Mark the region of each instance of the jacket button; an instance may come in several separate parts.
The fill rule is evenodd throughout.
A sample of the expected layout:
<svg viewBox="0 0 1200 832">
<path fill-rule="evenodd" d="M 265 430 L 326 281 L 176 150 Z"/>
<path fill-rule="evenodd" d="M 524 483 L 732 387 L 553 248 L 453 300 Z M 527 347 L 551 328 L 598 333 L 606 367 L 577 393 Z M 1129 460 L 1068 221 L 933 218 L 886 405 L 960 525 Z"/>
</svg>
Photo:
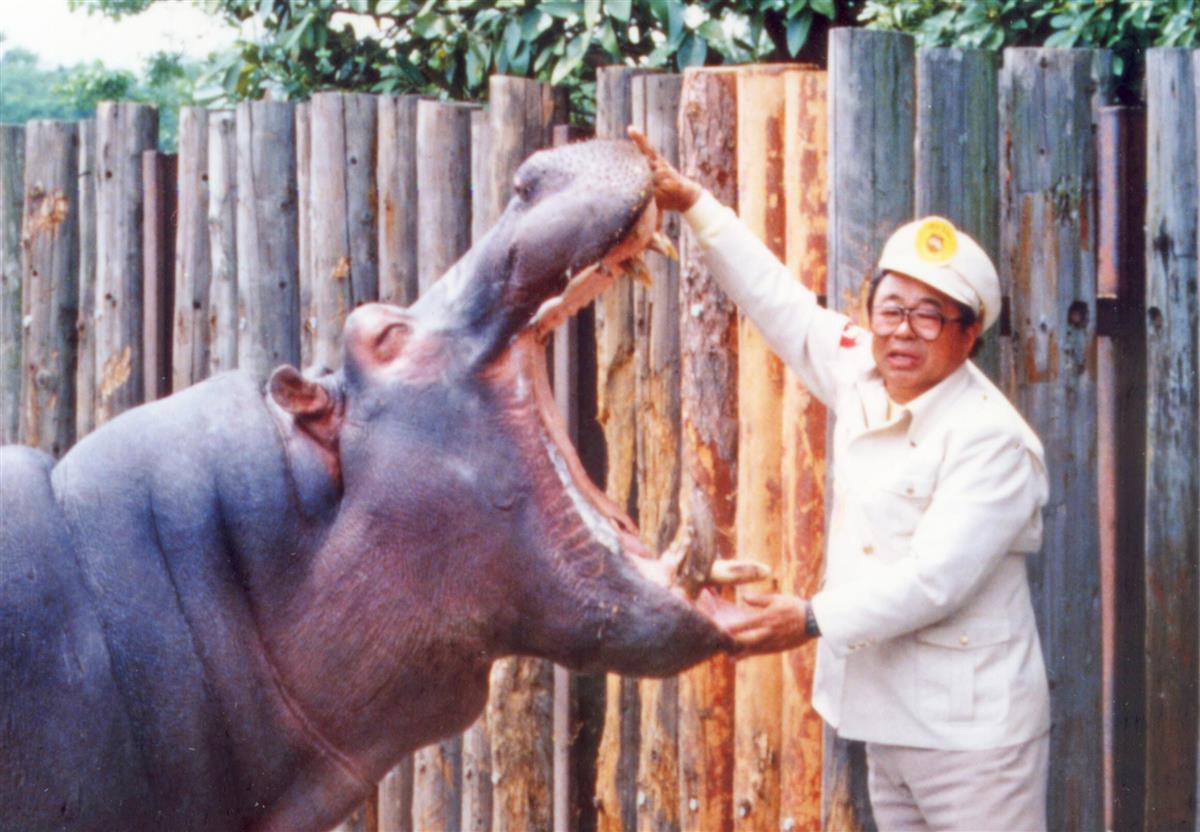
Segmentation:
<svg viewBox="0 0 1200 832">
<path fill-rule="evenodd" d="M 907 495 L 912 495 L 914 490 L 912 486 L 908 486 L 905 490 Z"/>
<path fill-rule="evenodd" d="M 967 635 L 963 634 L 960 638 L 960 644 L 965 646 L 969 643 L 969 639 Z"/>
<path fill-rule="evenodd" d="M 868 544 L 863 546 L 863 554 L 870 555 L 874 553 L 874 547 Z"/>
</svg>

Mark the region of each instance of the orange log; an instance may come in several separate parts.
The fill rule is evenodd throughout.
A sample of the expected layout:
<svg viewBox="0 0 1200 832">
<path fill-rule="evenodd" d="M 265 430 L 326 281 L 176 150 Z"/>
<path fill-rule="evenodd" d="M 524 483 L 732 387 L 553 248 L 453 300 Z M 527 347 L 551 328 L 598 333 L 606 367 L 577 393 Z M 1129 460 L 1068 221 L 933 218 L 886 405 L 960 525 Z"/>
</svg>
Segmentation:
<svg viewBox="0 0 1200 832">
<path fill-rule="evenodd" d="M 826 182 L 827 136 L 826 73 L 810 70 L 788 74 L 786 81 L 785 136 L 784 158 L 787 226 L 785 259 L 790 270 L 811 290 L 823 295 L 826 282 Z M 790 370 L 785 375 L 783 402 L 783 561 L 780 572 L 782 590 L 808 599 L 817 591 L 823 562 L 826 466 L 826 408 L 814 399 Z M 782 829 L 817 830 L 821 821 L 822 721 L 810 705 L 816 646 L 812 643 L 785 655 L 782 706 L 780 809 Z"/>
<path fill-rule="evenodd" d="M 738 463 L 737 550 L 739 557 L 759 560 L 771 569 L 777 589 L 783 548 L 782 417 L 784 368 L 755 327 L 743 318 L 739 324 L 738 371 L 739 448 Z M 785 255 L 784 125 L 787 67 L 766 65 L 742 68 L 738 74 L 738 212 L 745 223 L 781 258 Z M 782 659 L 778 654 L 739 661 L 736 670 L 736 687 L 744 693 L 735 699 L 734 819 L 736 829 L 777 832 L 780 825 L 780 778 Z"/>
<path fill-rule="evenodd" d="M 694 537 L 711 550 L 702 553 L 708 557 L 733 557 L 737 485 L 737 320 L 734 306 L 719 289 L 687 231 L 681 239 L 681 475 L 680 526 L 698 530 Z M 678 744 L 680 816 L 682 828 L 720 831 L 732 829 L 734 665 L 730 659 L 720 655 L 679 676 Z M 684 76 L 679 111 L 680 170 L 708 189 L 723 204 L 736 206 L 738 189 L 736 147 L 737 95 L 736 72 L 728 69 L 688 69 Z"/>
</svg>

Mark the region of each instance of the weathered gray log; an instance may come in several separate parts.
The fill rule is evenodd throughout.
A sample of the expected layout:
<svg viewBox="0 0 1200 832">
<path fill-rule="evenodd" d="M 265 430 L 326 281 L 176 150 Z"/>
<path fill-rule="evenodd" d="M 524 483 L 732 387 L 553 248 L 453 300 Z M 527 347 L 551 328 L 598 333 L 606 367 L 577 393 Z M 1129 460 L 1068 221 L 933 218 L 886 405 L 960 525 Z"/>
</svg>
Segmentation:
<svg viewBox="0 0 1200 832">
<path fill-rule="evenodd" d="M 1111 55 L 1085 50 L 1009 49 L 1000 74 L 1001 183 L 1001 276 L 1012 293 L 1013 361 L 1018 405 L 1045 445 L 1050 481 L 1043 554 L 1028 559 L 1032 593 L 1053 697 L 1048 818 L 1050 828 L 1097 828 L 1103 824 L 1102 712 L 1096 459 L 1095 390 L 1097 223 L 1096 89 L 1108 89 Z"/>
<path fill-rule="evenodd" d="M 97 130 L 95 118 L 79 122 L 78 204 L 79 208 L 79 299 L 76 325 L 77 343 L 76 390 L 76 441 L 88 434 L 95 425 L 96 393 L 95 326 L 97 257 L 97 219 L 96 214 L 97 172 Z"/>
<path fill-rule="evenodd" d="M 313 335 L 313 364 L 333 369 L 341 364 L 341 335 L 346 317 L 356 306 L 378 297 L 376 138 L 376 98 L 367 94 L 326 93 L 314 94 L 310 105 L 309 242 L 311 249 L 313 305 L 317 322 Z"/>
<path fill-rule="evenodd" d="M 474 107 L 422 99 L 417 106 L 418 258 L 418 283 L 421 292 L 427 291 L 471 245 L 471 117 Z M 462 824 L 462 741 L 456 736 L 417 751 L 414 756 L 413 795 L 413 822 L 416 829 L 458 829 Z"/>
<path fill-rule="evenodd" d="M 25 138 L 23 125 L 0 125 L 0 444 L 13 444 L 20 440 L 20 430 L 22 313 L 21 304 L 21 227 L 24 197 Z"/>
<path fill-rule="evenodd" d="M 24 213 L 22 227 L 22 308 L 24 323 L 21 353 L 23 366 L 20 429 L 21 441 L 59 457 L 75 440 L 75 390 L 78 238 L 78 125 L 74 122 L 32 120 L 25 127 Z"/>
<path fill-rule="evenodd" d="M 208 147 L 208 235 L 210 247 L 210 275 L 208 307 L 209 375 L 236 367 L 238 357 L 237 196 L 236 118 L 233 111 L 213 111 L 209 114 Z"/>
<path fill-rule="evenodd" d="M 413 756 L 409 755 L 386 775 L 379 785 L 378 792 L 378 832 L 412 832 L 413 826 L 412 800 L 413 796 Z"/>
<path fill-rule="evenodd" d="M 636 445 L 633 307 L 633 290 L 630 280 L 620 280 L 604 292 L 594 304 L 597 372 L 597 418 L 604 431 L 606 459 L 605 491 L 629 516 L 636 516 Z M 607 682 L 605 727 L 598 760 L 596 797 L 600 829 L 634 829 L 637 823 L 636 784 L 639 751 L 640 709 L 637 681 L 610 675 Z M 614 66 L 598 68 L 596 87 L 596 138 L 624 138 L 632 117 L 631 79 L 646 71 L 633 68 Z"/>
<path fill-rule="evenodd" d="M 917 52 L 916 75 L 915 216 L 935 214 L 945 217 L 972 236 L 995 262 L 999 254 L 997 88 L 997 54 L 986 50 L 930 49 Z M 984 337 L 979 355 L 973 360 L 994 380 L 999 380 L 1002 353 L 1012 365 L 1002 321 Z"/>
<path fill-rule="evenodd" d="M 665 550 L 679 530 L 680 446 L 680 339 L 679 264 L 661 254 L 648 252 L 645 259 L 652 278 L 649 286 L 638 284 L 633 287 L 635 339 L 634 360 L 636 423 L 635 451 L 639 525 L 643 541 L 656 553 Z M 640 683 L 642 743 L 639 752 L 637 811 L 639 830 L 667 832 L 680 829 L 678 759 L 678 679 L 645 680 Z M 683 77 L 677 75 L 640 75 L 631 81 L 631 120 L 672 164 L 678 164 L 678 110 Z M 665 217 L 662 231 L 678 249 L 681 218 L 674 212 Z"/>
<path fill-rule="evenodd" d="M 681 414 L 683 446 L 680 523 L 689 528 L 711 526 L 712 540 L 702 540 L 712 558 L 734 556 L 737 497 L 738 394 L 737 315 L 735 307 L 717 285 L 690 231 L 685 230 L 681 242 Z M 689 829 L 730 829 L 733 825 L 733 703 L 735 674 L 732 659 L 718 655 L 679 677 L 679 789 L 681 825 Z M 680 170 L 708 189 L 721 203 L 732 207 L 738 205 L 737 128 L 737 73 L 726 69 L 688 69 L 681 90 L 679 137 Z"/>
<path fill-rule="evenodd" d="M 300 363 L 300 324 L 299 320 L 296 159 L 294 105 L 281 102 L 242 102 L 237 109 L 237 261 L 239 309 L 238 366 L 264 380 L 275 367 L 286 363 L 295 365 Z"/>
<path fill-rule="evenodd" d="M 97 262 L 95 319 L 96 422 L 97 426 L 144 400 L 142 249 L 142 152 L 157 145 L 158 111 L 145 105 L 101 101 L 97 110 Z"/>
<path fill-rule="evenodd" d="M 492 742 L 493 827 L 499 832 L 529 828 L 550 828 L 553 824 L 554 755 L 552 705 L 554 698 L 554 676 L 552 663 L 535 659 L 514 658 L 495 663 L 490 680 L 493 692 L 488 705 L 488 732 Z M 490 81 L 486 139 L 489 162 L 480 170 L 486 180 L 478 197 L 486 201 L 484 209 L 476 212 L 483 234 L 499 219 L 512 194 L 511 179 L 522 162 L 536 150 L 550 144 L 553 98 L 549 87 L 529 79 L 493 75 Z"/>
<path fill-rule="evenodd" d="M 469 247 L 471 230 L 470 127 L 472 107 L 460 104 L 423 100 L 418 102 L 416 155 L 418 160 L 418 289 L 423 292 L 445 273 Z"/>
<path fill-rule="evenodd" d="M 1146 56 L 1147 139 L 1146 286 L 1147 407 L 1146 436 L 1146 610 L 1145 677 L 1146 773 L 1144 826 L 1148 829 L 1194 829 L 1199 821 L 1196 801 L 1198 726 L 1197 680 L 1200 676 L 1200 511 L 1200 356 L 1200 300 L 1197 289 L 1200 249 L 1200 162 L 1196 63 L 1189 49 L 1151 49 Z"/>
<path fill-rule="evenodd" d="M 178 127 L 178 207 L 175 249 L 175 272 L 172 359 L 172 390 L 180 390 L 206 377 L 209 370 L 209 304 L 211 273 L 211 249 L 208 230 L 209 171 L 208 166 L 208 111 L 202 108 L 186 107 L 180 109 Z"/>
<path fill-rule="evenodd" d="M 318 321 L 313 288 L 313 264 L 311 208 L 311 170 L 312 166 L 311 125 L 311 102 L 297 103 L 295 111 L 297 167 L 296 173 L 297 183 L 298 269 L 300 322 L 301 364 L 305 367 L 312 365 L 314 350 L 314 337 Z"/>
<path fill-rule="evenodd" d="M 418 95 L 382 96 L 378 98 L 378 150 L 377 185 L 379 197 L 379 299 L 404 306 L 412 303 L 418 295 L 417 234 L 418 222 L 417 167 L 416 140 Z"/>
<path fill-rule="evenodd" d="M 171 394 L 173 346 L 172 323 L 174 308 L 174 259 L 176 204 L 177 156 L 153 150 L 143 152 L 144 209 L 142 226 L 143 250 L 143 314 L 144 398 L 148 401 Z"/>
<path fill-rule="evenodd" d="M 835 29 L 830 36 L 829 81 L 829 255 L 828 288 L 829 305 L 862 320 L 866 290 L 884 242 L 899 225 L 913 217 L 913 135 L 915 119 L 914 43 L 908 35 L 853 29 Z M 827 829 L 874 828 L 865 786 L 865 759 L 861 745 L 827 735 L 824 771 L 826 802 L 824 823 Z"/>
</svg>

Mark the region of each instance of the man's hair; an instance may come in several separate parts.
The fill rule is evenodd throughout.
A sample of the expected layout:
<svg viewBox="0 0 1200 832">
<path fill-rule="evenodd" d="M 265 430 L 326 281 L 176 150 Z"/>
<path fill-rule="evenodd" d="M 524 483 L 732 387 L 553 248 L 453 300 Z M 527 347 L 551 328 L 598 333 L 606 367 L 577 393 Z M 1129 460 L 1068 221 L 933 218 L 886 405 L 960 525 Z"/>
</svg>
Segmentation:
<svg viewBox="0 0 1200 832">
<path fill-rule="evenodd" d="M 951 301 L 957 309 L 960 320 L 956 322 L 965 329 L 973 325 L 978 319 L 977 313 L 968 306 L 951 298 Z M 871 280 L 865 306 L 869 317 L 873 311 L 873 304 L 878 287 L 882 280 L 889 273 L 885 271 L 880 271 Z M 980 350 L 983 342 L 983 334 L 981 330 L 971 350 L 970 357 L 975 357 Z"/>
</svg>

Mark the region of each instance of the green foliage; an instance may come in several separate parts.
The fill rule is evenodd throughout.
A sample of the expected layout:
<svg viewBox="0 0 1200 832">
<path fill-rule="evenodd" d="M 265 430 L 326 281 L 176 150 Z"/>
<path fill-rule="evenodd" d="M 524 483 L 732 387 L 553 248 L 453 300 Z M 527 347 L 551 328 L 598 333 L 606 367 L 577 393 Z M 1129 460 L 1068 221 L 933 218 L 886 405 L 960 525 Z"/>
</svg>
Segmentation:
<svg viewBox="0 0 1200 832">
<path fill-rule="evenodd" d="M 870 26 L 914 33 L 920 46 L 951 46 L 997 50 L 1009 46 L 1088 47 L 1113 49 L 1115 56 L 1115 70 L 1129 88 L 1135 85 L 1139 76 L 1142 51 L 1153 46 L 1200 47 L 1200 11 L 1195 0 L 867 0 L 859 19 Z"/>
<path fill-rule="evenodd" d="M 105 100 L 133 101 L 157 106 L 160 112 L 159 143 L 162 148 L 169 151 L 175 148 L 179 107 L 195 103 L 194 87 L 201 68 L 199 64 L 183 60 L 179 54 L 160 52 L 149 57 L 140 75 L 124 70 L 110 69 L 98 62 L 48 69 L 41 68 L 36 54 L 23 49 L 6 50 L 0 62 L 0 121 L 19 123 L 35 118 L 73 120 L 94 116 L 98 102 Z"/>
<path fill-rule="evenodd" d="M 488 75 L 495 73 L 532 77 L 567 87 L 577 108 L 590 109 L 597 66 L 614 63 L 677 70 L 696 65 L 759 61 L 822 60 L 826 30 L 833 25 L 859 25 L 914 33 L 920 45 L 994 49 L 1017 45 L 1111 48 L 1116 54 L 1116 70 L 1131 90 L 1139 72 L 1141 51 L 1150 46 L 1196 46 L 1200 40 L 1196 0 L 686 0 L 214 0 L 214 12 L 256 34 L 213 62 L 200 98 L 209 102 L 257 98 L 267 94 L 301 100 L 322 89 L 413 93 L 468 100 L 485 97 Z M 70 0 L 73 5 L 119 17 L 139 11 L 160 0 Z"/>
</svg>

